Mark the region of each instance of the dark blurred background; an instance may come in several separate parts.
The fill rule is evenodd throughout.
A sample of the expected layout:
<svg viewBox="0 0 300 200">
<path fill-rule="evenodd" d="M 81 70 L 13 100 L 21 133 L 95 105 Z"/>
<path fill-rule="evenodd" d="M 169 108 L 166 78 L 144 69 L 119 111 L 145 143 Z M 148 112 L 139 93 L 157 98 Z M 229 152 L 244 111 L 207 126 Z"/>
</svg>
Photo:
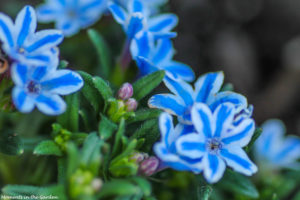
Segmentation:
<svg viewBox="0 0 300 200">
<path fill-rule="evenodd" d="M 196 71 L 197 77 L 205 72 L 223 70 L 225 74 L 225 82 L 234 84 L 235 90 L 247 96 L 249 103 L 254 105 L 254 116 L 258 124 L 270 118 L 278 118 L 283 120 L 287 126 L 289 134 L 300 134 L 300 33 L 300 0 L 169 0 L 170 4 L 162 10 L 173 12 L 179 16 L 180 22 L 177 28 L 178 36 L 174 41 L 177 52 L 176 59 L 190 65 Z M 18 11 L 27 3 L 33 5 L 44 2 L 40 0 L 25 1 L 17 0 L 0 0 L 0 11 L 14 17 Z M 61 57 L 68 59 L 73 51 L 74 46 L 72 42 L 76 40 L 78 49 L 90 48 L 90 44 L 85 36 L 75 36 L 75 38 L 66 39 L 62 48 L 68 49 L 68 42 L 70 51 L 65 53 Z M 96 26 L 112 41 L 122 41 L 122 37 L 118 37 L 119 31 L 112 32 L 108 24 L 111 23 L 111 19 L 104 18 Z M 91 62 L 88 56 L 82 56 L 80 61 L 75 61 L 77 65 L 82 66 L 87 62 Z M 117 52 L 121 45 L 113 45 Z M 81 35 L 86 34 L 82 30 Z"/>
</svg>

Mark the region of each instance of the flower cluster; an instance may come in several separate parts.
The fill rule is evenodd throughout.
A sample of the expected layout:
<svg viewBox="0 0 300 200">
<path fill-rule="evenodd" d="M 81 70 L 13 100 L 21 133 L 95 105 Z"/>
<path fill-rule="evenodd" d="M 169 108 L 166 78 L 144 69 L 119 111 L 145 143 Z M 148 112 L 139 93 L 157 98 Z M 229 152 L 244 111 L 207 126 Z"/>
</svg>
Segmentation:
<svg viewBox="0 0 300 200">
<path fill-rule="evenodd" d="M 35 106 L 41 111 L 49 115 L 57 115 L 63 113 L 66 108 L 64 101 L 59 95 L 64 95 L 72 93 L 80 89 L 84 82 L 78 74 L 69 70 L 58 70 L 57 67 L 59 62 L 57 45 L 61 43 L 63 39 L 62 33 L 57 30 L 44 30 L 36 32 L 37 23 L 36 12 L 31 6 L 25 6 L 16 17 L 15 23 L 6 15 L 0 13 L 0 37 L 2 44 L 2 49 L 10 61 L 11 66 L 11 75 L 15 85 L 12 96 L 14 104 L 19 111 L 26 113 L 32 111 Z"/>
</svg>

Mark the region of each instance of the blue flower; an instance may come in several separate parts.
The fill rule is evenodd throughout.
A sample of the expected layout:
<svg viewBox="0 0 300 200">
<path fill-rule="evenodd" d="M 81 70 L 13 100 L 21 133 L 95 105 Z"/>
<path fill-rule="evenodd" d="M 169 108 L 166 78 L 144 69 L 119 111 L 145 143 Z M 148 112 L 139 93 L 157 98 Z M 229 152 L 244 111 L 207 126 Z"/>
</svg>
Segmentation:
<svg viewBox="0 0 300 200">
<path fill-rule="evenodd" d="M 279 120 L 272 119 L 274 120 L 269 120 L 262 125 L 263 131 L 261 135 L 255 143 L 255 154 L 258 161 L 261 166 L 267 169 L 275 169 L 286 168 L 299 169 L 300 165 L 297 161 L 300 157 L 300 138 L 293 136 L 289 136 L 284 139 L 284 133 L 286 132 L 284 124 Z"/>
<path fill-rule="evenodd" d="M 158 11 L 159 7 L 168 2 L 168 0 L 141 0 L 141 1 L 148 9 L 149 11 L 150 9 L 150 14 L 156 14 Z M 127 2 L 129 1 L 127 0 L 115 0 L 115 2 L 117 2 L 124 7 L 125 7 Z"/>
<path fill-rule="evenodd" d="M 42 5 L 37 9 L 38 19 L 41 22 L 50 22 L 55 21 L 56 28 L 63 31 L 65 36 L 71 36 L 77 33 L 81 29 L 87 28 L 93 24 L 98 21 L 107 8 L 107 0 L 46 0 L 46 3 Z"/>
<path fill-rule="evenodd" d="M 229 103 L 225 103 L 218 106 L 214 113 L 206 104 L 198 103 L 192 107 L 192 119 L 196 132 L 194 133 L 186 134 L 177 138 L 175 145 L 179 155 L 192 159 L 202 159 L 200 167 L 203 171 L 204 176 L 209 183 L 214 183 L 220 180 L 223 175 L 226 168 L 226 165 L 232 168 L 236 171 L 245 175 L 249 176 L 257 171 L 257 167 L 248 157 L 243 148 L 250 142 L 255 130 L 255 122 L 251 119 L 246 119 L 237 126 L 233 127 L 232 125 L 235 113 L 235 106 Z"/>
<path fill-rule="evenodd" d="M 12 68 L 12 78 L 15 84 L 12 95 L 13 101 L 16 107 L 20 112 L 27 113 L 32 111 L 35 106 L 42 112 L 48 115 L 58 115 L 64 112 L 66 108 L 66 105 L 62 98 L 58 95 L 67 95 L 71 93 L 75 92 L 80 89 L 83 85 L 83 81 L 81 77 L 76 73 L 69 70 L 58 70 L 53 67 L 51 68 L 44 66 L 33 67 L 31 66 L 20 64 L 15 64 Z"/>
<path fill-rule="evenodd" d="M 247 109 L 247 99 L 243 96 L 234 92 L 228 91 L 220 92 L 221 87 L 223 83 L 224 77 L 223 72 L 217 72 L 215 73 L 209 73 L 202 76 L 196 81 L 194 90 L 191 85 L 181 80 L 175 80 L 171 78 L 166 77 L 164 81 L 165 85 L 175 94 L 161 94 L 155 95 L 148 100 L 149 107 L 157 108 L 162 109 L 171 114 L 176 115 L 181 123 L 192 124 L 191 113 L 191 109 L 195 103 L 204 103 L 208 105 L 213 112 L 220 104 L 227 102 L 231 103 L 235 105 L 235 120 L 239 120 L 242 118 L 239 117 L 243 110 Z"/>
<path fill-rule="evenodd" d="M 61 32 L 57 30 L 43 30 L 35 33 L 37 24 L 36 18 L 36 14 L 33 8 L 29 6 L 25 6 L 20 12 L 17 16 L 15 23 L 7 16 L 1 13 L 0 14 L 0 39 L 2 43 L 2 48 L 4 51 L 12 60 L 23 63 L 27 63 L 31 65 L 45 65 L 51 62 L 55 64 L 58 62 L 58 52 L 56 48 L 57 45 L 62 42 L 63 36 Z"/>
<path fill-rule="evenodd" d="M 153 148 L 156 155 L 160 158 L 163 163 L 163 167 L 170 167 L 177 170 L 182 171 L 191 171 L 195 173 L 199 173 L 202 171 L 201 164 L 201 159 L 192 159 L 188 157 L 182 156 L 178 154 L 175 144 L 179 137 L 186 134 L 191 133 L 183 124 L 178 124 L 174 129 L 172 118 L 168 113 L 162 113 L 159 119 L 159 124 L 161 135 L 161 141 L 156 143 Z"/>
<path fill-rule="evenodd" d="M 163 38 L 156 41 L 155 40 L 151 33 L 147 32 L 141 32 L 132 40 L 130 50 L 131 48 L 131 53 L 133 57 L 136 61 L 140 71 L 141 75 L 145 75 L 153 72 L 159 70 L 165 70 L 167 76 L 177 79 L 181 79 L 186 81 L 190 81 L 194 80 L 194 73 L 190 67 L 182 63 L 175 61 L 172 59 L 175 53 L 172 42 L 169 38 Z"/>
<path fill-rule="evenodd" d="M 139 0 L 129 0 L 127 4 L 127 9 L 122 8 L 119 4 L 115 3 L 112 1 L 109 2 L 108 6 L 115 20 L 120 24 L 121 24 L 129 40 L 130 40 L 139 32 L 143 30 L 151 32 L 155 38 L 168 37 L 175 37 L 176 33 L 170 31 L 178 24 L 178 19 L 176 15 L 172 14 L 161 14 L 154 17 L 149 17 L 149 11 L 147 7 Z"/>
</svg>

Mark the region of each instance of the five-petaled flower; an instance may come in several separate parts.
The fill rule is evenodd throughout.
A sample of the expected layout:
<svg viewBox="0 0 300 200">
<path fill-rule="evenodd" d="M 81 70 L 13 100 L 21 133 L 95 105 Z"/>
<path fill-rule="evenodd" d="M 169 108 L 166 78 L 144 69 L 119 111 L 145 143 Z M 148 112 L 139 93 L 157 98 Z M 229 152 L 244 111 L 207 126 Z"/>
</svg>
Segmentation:
<svg viewBox="0 0 300 200">
<path fill-rule="evenodd" d="M 159 70 L 164 70 L 167 76 L 169 76 L 174 79 L 181 79 L 187 81 L 193 81 L 195 77 L 192 69 L 188 66 L 182 63 L 175 61 L 172 59 L 175 53 L 172 42 L 169 38 L 164 38 L 160 39 L 156 42 L 153 37 L 151 33 L 143 31 L 136 35 L 136 36 L 132 41 L 130 49 L 131 49 L 131 53 L 133 57 L 136 61 L 140 71 L 141 75 L 145 75 L 153 72 Z"/>
<path fill-rule="evenodd" d="M 69 70 L 57 70 L 56 67 L 40 66 L 34 67 L 26 65 L 19 64 L 15 64 L 12 68 L 12 78 L 15 84 L 12 95 L 13 101 L 17 109 L 21 112 L 27 113 L 32 111 L 35 106 L 42 112 L 48 115 L 58 115 L 64 112 L 66 108 L 66 105 L 64 101 L 59 95 L 67 95 L 74 92 L 78 91 L 83 85 L 83 81 L 81 77 L 76 73 Z"/>
<path fill-rule="evenodd" d="M 131 40 L 138 33 L 143 30 L 151 32 L 155 38 L 171 37 L 175 37 L 176 33 L 170 31 L 178 24 L 178 19 L 176 15 L 172 14 L 161 14 L 153 17 L 149 17 L 149 12 L 148 7 L 144 5 L 144 3 L 140 0 L 129 0 L 127 4 L 127 8 L 125 9 L 118 4 L 111 1 L 108 3 L 108 7 L 112 14 L 115 20 L 120 24 L 121 24 L 129 40 Z"/>
<path fill-rule="evenodd" d="M 41 22 L 50 22 L 55 21 L 57 29 L 62 30 L 65 36 L 71 36 L 77 33 L 81 29 L 87 28 L 96 22 L 100 18 L 107 8 L 107 0 L 46 0 L 46 3 L 42 5 L 37 9 L 38 19 Z"/>
<path fill-rule="evenodd" d="M 223 175 L 227 165 L 234 169 L 236 171 L 249 176 L 257 171 L 257 167 L 248 157 L 242 148 L 248 144 L 255 130 L 255 125 L 253 119 L 246 119 L 237 126 L 232 126 L 235 113 L 235 106 L 229 103 L 225 103 L 218 106 L 213 113 L 206 104 L 198 103 L 192 107 L 192 119 L 196 132 L 193 133 L 186 131 L 182 133 L 173 131 L 167 126 L 168 122 L 161 125 L 162 138 L 161 142 L 155 145 L 154 150 L 160 159 L 168 165 L 176 169 L 189 170 L 198 173 L 203 171 L 204 176 L 209 183 L 214 183 L 220 180 Z"/>
<path fill-rule="evenodd" d="M 14 61 L 22 63 L 26 63 L 32 65 L 46 65 L 52 62 L 52 65 L 56 65 L 58 62 L 58 51 L 56 48 L 57 45 L 62 42 L 63 38 L 61 31 L 55 30 L 44 30 L 37 32 L 36 31 L 37 22 L 35 10 L 29 6 L 25 6 L 20 12 L 17 16 L 15 23 L 7 16 L 1 13 L 0 14 L 0 39 L 2 43 L 2 48 L 5 53 Z"/>
<path fill-rule="evenodd" d="M 261 135 L 257 140 L 255 144 L 255 156 L 259 164 L 262 168 L 267 170 L 272 169 L 279 169 L 284 168 L 299 169 L 300 165 L 297 161 L 300 157 L 300 138 L 293 136 L 289 136 L 284 140 L 285 127 L 283 123 L 279 120 L 272 119 L 264 123 L 262 127 L 263 131 Z"/>
<path fill-rule="evenodd" d="M 202 76 L 196 81 L 195 86 L 195 90 L 187 83 L 181 80 L 175 80 L 171 78 L 167 77 L 164 80 L 165 85 L 175 94 L 159 94 L 155 95 L 150 98 L 148 103 L 149 107 L 162 109 L 171 114 L 176 115 L 181 123 L 192 124 L 191 113 L 191 109 L 195 103 L 206 103 L 210 108 L 213 112 L 220 104 L 227 102 L 231 103 L 235 105 L 235 110 L 236 114 L 235 119 L 240 121 L 240 115 L 243 110 L 247 109 L 247 99 L 243 96 L 234 92 L 228 91 L 220 92 L 221 87 L 223 83 L 224 77 L 223 72 L 218 72 L 214 73 L 209 73 Z"/>
</svg>

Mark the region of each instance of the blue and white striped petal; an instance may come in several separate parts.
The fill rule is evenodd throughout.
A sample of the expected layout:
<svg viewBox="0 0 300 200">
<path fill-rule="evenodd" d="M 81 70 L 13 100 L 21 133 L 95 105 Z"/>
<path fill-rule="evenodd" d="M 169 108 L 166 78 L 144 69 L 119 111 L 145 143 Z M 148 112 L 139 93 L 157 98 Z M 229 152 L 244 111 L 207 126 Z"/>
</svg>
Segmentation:
<svg viewBox="0 0 300 200">
<path fill-rule="evenodd" d="M 136 34 L 143 30 L 145 28 L 144 25 L 145 24 L 144 20 L 144 16 L 140 13 L 136 13 L 132 14 L 128 22 L 129 23 L 124 24 L 124 28 L 126 32 L 127 37 L 130 39 L 134 38 Z"/>
<path fill-rule="evenodd" d="M 52 1 L 45 3 L 47 4 L 42 5 L 37 8 L 37 18 L 39 22 L 50 22 L 56 20 L 59 14 L 56 9 L 56 7 L 59 5 L 51 3 Z"/>
<path fill-rule="evenodd" d="M 221 135 L 222 138 L 222 142 L 227 145 L 237 145 L 241 147 L 243 147 L 247 145 L 250 141 L 254 133 L 255 129 L 255 124 L 254 120 L 250 119 L 245 119 L 245 120 L 231 130 L 231 132 L 225 134 L 225 133 Z"/>
<path fill-rule="evenodd" d="M 195 128 L 199 134 L 204 134 L 203 137 L 210 138 L 212 138 L 216 128 L 216 125 L 214 121 L 212 112 L 211 111 L 207 105 L 202 103 L 196 103 L 192 108 L 191 114 L 192 116 L 192 121 L 195 127 Z"/>
<path fill-rule="evenodd" d="M 138 57 L 135 58 L 136 60 L 137 65 L 139 69 L 140 73 L 142 76 L 145 75 L 150 74 L 154 72 L 160 70 L 152 64 L 149 60 L 143 57 L 138 56 Z"/>
<path fill-rule="evenodd" d="M 168 149 L 171 144 L 170 144 L 168 139 L 170 134 L 172 134 L 174 130 L 173 123 L 173 121 L 172 116 L 167 113 L 162 113 L 159 118 L 159 125 L 161 136 L 161 140 Z"/>
<path fill-rule="evenodd" d="M 237 146 L 231 146 L 228 146 L 228 148 L 223 148 L 220 152 L 220 156 L 226 161 L 227 165 L 231 167 L 236 171 L 245 175 L 249 176 L 257 172 L 257 168 L 255 164 L 249 159 L 247 155 L 241 147 Z"/>
<path fill-rule="evenodd" d="M 217 156 L 212 154 L 206 153 L 203 159 L 204 176 L 206 180 L 210 183 L 214 183 L 220 180 L 224 173 L 226 168 L 225 162 L 220 158 Z"/>
<path fill-rule="evenodd" d="M 36 30 L 37 22 L 35 10 L 30 6 L 25 6 L 19 13 L 16 18 L 15 26 L 16 36 L 16 44 L 21 48 L 27 38 L 33 34 Z"/>
<path fill-rule="evenodd" d="M 224 76 L 223 72 L 217 72 L 215 73 L 208 73 L 204 75 L 203 75 L 196 81 L 195 86 L 196 102 L 207 102 L 207 101 L 212 95 L 217 93 L 220 90 L 224 80 Z"/>
<path fill-rule="evenodd" d="M 28 77 L 28 66 L 20 64 L 14 64 L 12 67 L 11 72 L 12 80 L 14 81 L 15 85 L 19 86 L 23 86 L 27 81 Z"/>
<path fill-rule="evenodd" d="M 213 136 L 218 138 L 224 135 L 223 131 L 224 132 L 226 132 L 232 125 L 232 120 L 233 122 L 235 112 L 234 105 L 229 103 L 224 103 L 219 106 L 213 114 L 213 118 L 215 119 L 216 127 L 216 129 Z"/>
<path fill-rule="evenodd" d="M 128 0 L 127 8 L 130 14 L 131 13 L 136 13 L 138 12 L 144 14 L 144 8 L 145 10 L 143 3 L 142 4 L 141 0 Z"/>
<path fill-rule="evenodd" d="M 164 63 L 170 61 L 174 55 L 175 51 L 172 44 L 171 40 L 169 38 L 165 38 L 157 41 L 157 44 L 154 51 L 155 52 L 151 60 L 155 65 L 159 65 Z"/>
<path fill-rule="evenodd" d="M 59 115 L 66 111 L 66 104 L 62 98 L 58 95 L 52 94 L 40 94 L 36 99 L 36 104 L 39 110 L 45 114 L 50 115 Z"/>
<path fill-rule="evenodd" d="M 13 102 L 15 106 L 20 112 L 27 113 L 31 112 L 34 108 L 35 104 L 34 97 L 32 97 L 26 93 L 22 87 L 17 86 L 13 88 L 12 96 Z"/>
<path fill-rule="evenodd" d="M 108 4 L 108 7 L 114 18 L 119 24 L 124 24 L 127 18 L 128 18 L 128 14 L 122 7 L 117 4 L 112 2 L 111 0 Z"/>
<path fill-rule="evenodd" d="M 187 83 L 181 80 L 175 80 L 171 78 L 167 77 L 165 77 L 164 82 L 167 88 L 176 95 L 182 99 L 187 107 L 192 106 L 194 103 L 194 92 L 192 87 Z"/>
<path fill-rule="evenodd" d="M 149 30 L 152 32 L 168 32 L 172 30 L 178 23 L 178 17 L 174 14 L 160 14 L 162 15 L 158 15 L 149 19 Z"/>
<path fill-rule="evenodd" d="M 14 47 L 15 45 L 14 36 L 12 32 L 13 29 L 14 31 L 14 25 L 11 19 L 7 16 L 1 13 L 0 14 L 0 41 L 2 41 L 4 46 L 6 46 L 6 49 L 9 50 L 9 49 Z"/>
<path fill-rule="evenodd" d="M 194 80 L 195 79 L 195 75 L 193 71 L 188 65 L 175 61 L 170 61 L 170 62 L 166 64 L 162 67 L 161 68 L 165 70 L 168 74 L 170 76 L 174 79 L 181 79 L 189 82 Z"/>
<path fill-rule="evenodd" d="M 193 159 L 202 158 L 204 155 L 206 151 L 205 137 L 202 135 L 194 133 L 190 133 L 192 134 L 187 134 L 178 138 L 176 142 L 176 148 L 179 155 Z"/>
<path fill-rule="evenodd" d="M 54 73 L 53 74 L 49 73 L 49 76 L 44 79 L 41 83 L 43 90 L 53 93 L 59 94 L 62 95 L 67 95 L 77 91 L 83 86 L 83 81 L 81 77 L 78 73 L 68 70 L 59 70 Z"/>
<path fill-rule="evenodd" d="M 150 59 L 151 51 L 155 48 L 154 45 L 154 40 L 153 35 L 146 31 L 142 31 L 138 33 L 131 42 L 130 47 L 132 57 L 134 58 L 138 56 Z"/>
</svg>

